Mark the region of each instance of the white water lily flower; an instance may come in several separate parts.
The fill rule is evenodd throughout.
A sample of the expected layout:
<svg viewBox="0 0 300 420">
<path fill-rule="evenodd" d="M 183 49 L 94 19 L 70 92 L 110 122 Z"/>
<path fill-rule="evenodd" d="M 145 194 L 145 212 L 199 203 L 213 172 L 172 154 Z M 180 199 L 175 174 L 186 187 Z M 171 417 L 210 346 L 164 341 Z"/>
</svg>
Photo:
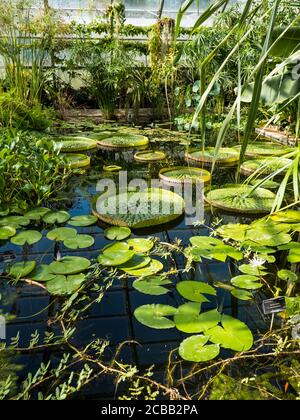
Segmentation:
<svg viewBox="0 0 300 420">
<path fill-rule="evenodd" d="M 250 259 L 250 265 L 253 267 L 260 267 L 264 265 L 266 261 L 261 258 L 255 256 L 251 261 Z"/>
</svg>

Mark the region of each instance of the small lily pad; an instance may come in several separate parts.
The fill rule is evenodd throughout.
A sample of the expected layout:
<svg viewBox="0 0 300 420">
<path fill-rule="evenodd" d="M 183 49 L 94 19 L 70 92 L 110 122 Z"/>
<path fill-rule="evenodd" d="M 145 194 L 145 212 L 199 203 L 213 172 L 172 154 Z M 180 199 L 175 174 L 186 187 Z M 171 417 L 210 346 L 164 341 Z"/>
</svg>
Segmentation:
<svg viewBox="0 0 300 420">
<path fill-rule="evenodd" d="M 149 257 L 138 254 L 135 254 L 129 261 L 124 264 L 123 264 L 120 266 L 118 268 L 126 272 L 129 271 L 140 269 L 146 266 L 151 262 L 151 258 Z"/>
<path fill-rule="evenodd" d="M 106 238 L 110 240 L 120 240 L 120 241 L 128 238 L 131 234 L 131 229 L 126 227 L 121 227 L 114 226 L 107 228 L 104 233 Z"/>
<path fill-rule="evenodd" d="M 253 297 L 252 293 L 247 290 L 235 288 L 232 288 L 231 291 L 232 296 L 240 300 L 247 301 L 252 299 Z"/>
<path fill-rule="evenodd" d="M 161 262 L 154 259 L 151 259 L 150 263 L 146 266 L 142 268 L 134 270 L 126 270 L 126 273 L 130 275 L 130 276 L 141 277 L 147 277 L 155 274 L 159 272 L 164 268 L 162 263 Z"/>
<path fill-rule="evenodd" d="M 129 245 L 125 242 L 115 242 L 104 247 L 102 251 L 103 253 L 104 254 L 116 252 L 116 253 L 120 251 L 128 251 L 129 249 Z"/>
<path fill-rule="evenodd" d="M 103 166 L 103 171 L 108 172 L 118 172 L 122 170 L 122 167 L 121 167 L 117 165 L 106 165 L 108 166 Z"/>
<path fill-rule="evenodd" d="M 23 278 L 24 278 L 30 274 L 35 268 L 36 266 L 36 262 L 34 261 L 29 261 L 25 262 L 20 262 L 16 263 L 10 267 L 9 274 L 10 276 L 18 279 Z"/>
<path fill-rule="evenodd" d="M 199 313 L 201 309 L 201 304 L 199 303 L 189 302 L 179 307 L 177 312 L 174 317 L 174 321 L 177 329 L 186 333 L 199 333 L 216 326 L 221 321 L 221 315 L 216 309 L 208 311 L 203 313 Z"/>
<path fill-rule="evenodd" d="M 256 276 L 262 276 L 266 274 L 265 272 L 266 268 L 262 265 L 259 266 L 255 265 L 256 266 L 249 264 L 241 264 L 243 265 L 239 266 L 239 270 L 244 274 L 246 274 Z"/>
<path fill-rule="evenodd" d="M 88 248 L 94 245 L 95 241 L 93 237 L 89 235 L 77 234 L 79 235 L 69 237 L 64 240 L 64 246 L 70 249 L 76 250 L 77 249 L 81 249 Z"/>
<path fill-rule="evenodd" d="M 6 240 L 12 237 L 16 234 L 16 228 L 13 226 L 2 226 L 4 227 L 0 227 L 0 240 Z"/>
<path fill-rule="evenodd" d="M 51 272 L 50 267 L 47 265 L 42 264 L 38 266 L 37 266 L 34 272 L 30 275 L 30 279 L 34 281 L 41 282 L 46 282 L 51 280 L 55 278 L 57 275 Z"/>
<path fill-rule="evenodd" d="M 152 240 L 151 239 L 137 238 L 132 238 L 134 239 L 130 239 L 127 241 L 129 246 L 136 252 L 140 252 L 143 253 L 148 252 L 152 249 L 154 245 Z"/>
<path fill-rule="evenodd" d="M 33 209 L 25 213 L 24 217 L 28 219 L 37 221 L 43 218 L 44 215 L 50 211 L 48 208 L 44 207 L 39 207 L 34 209 Z"/>
<path fill-rule="evenodd" d="M 135 289 L 144 294 L 145 294 L 157 296 L 168 294 L 169 290 L 162 286 L 168 285 L 173 283 L 169 280 L 163 277 L 159 276 L 150 276 L 148 277 L 143 277 L 145 278 L 135 280 L 132 285 L 134 289 Z"/>
<path fill-rule="evenodd" d="M 200 302 L 198 303 L 206 302 L 208 301 L 205 296 L 202 295 L 205 294 L 216 296 L 216 289 L 208 284 L 203 282 L 193 281 L 182 281 L 176 284 L 178 285 L 176 286 L 177 290 L 180 294 L 182 296 L 186 299 L 195 302 Z"/>
<path fill-rule="evenodd" d="M 43 221 L 48 224 L 62 224 L 66 222 L 70 219 L 70 215 L 68 212 L 64 211 L 60 211 L 54 212 L 55 211 L 50 211 L 43 216 Z"/>
<path fill-rule="evenodd" d="M 77 274 L 75 275 L 70 275 L 66 277 L 62 275 L 58 275 L 53 279 L 47 282 L 46 286 L 49 293 L 55 296 L 61 296 L 70 295 L 77 291 L 85 281 L 85 274 Z"/>
<path fill-rule="evenodd" d="M 90 215 L 82 215 L 80 216 L 76 216 L 71 218 L 71 219 L 68 223 L 69 225 L 77 227 L 86 227 L 91 226 L 97 223 L 98 219 L 96 216 Z"/>
<path fill-rule="evenodd" d="M 30 245 L 32 245 L 38 242 L 42 239 L 42 235 L 40 232 L 32 230 L 28 230 L 28 231 L 21 232 L 12 238 L 11 241 L 12 244 L 20 246 L 24 246 L 25 244 Z"/>
<path fill-rule="evenodd" d="M 173 316 L 176 312 L 176 308 L 168 305 L 158 304 L 152 304 L 148 305 L 144 305 L 138 308 L 134 311 L 134 315 L 137 320 L 142 324 L 148 327 L 156 329 L 166 329 L 173 328 L 175 325 L 173 321 L 167 318 L 169 316 Z"/>
<path fill-rule="evenodd" d="M 258 277 L 250 275 L 240 275 L 231 279 L 231 284 L 238 288 L 250 290 L 255 290 L 260 288 L 263 286 L 260 282 L 260 280 Z"/>
<path fill-rule="evenodd" d="M 88 259 L 82 257 L 70 256 L 66 256 L 61 259 L 50 264 L 50 270 L 54 273 L 58 275 L 69 275 L 81 273 L 90 267 L 91 263 Z"/>
<path fill-rule="evenodd" d="M 1 219 L 0 220 L 0 226 L 13 226 L 17 228 L 29 225 L 30 224 L 30 220 L 29 219 L 22 216 L 8 216 Z"/>
<path fill-rule="evenodd" d="M 110 266 L 112 267 L 121 265 L 126 263 L 133 258 L 134 254 L 134 252 L 129 250 L 121 250 L 113 252 L 106 251 L 106 253 L 100 254 L 98 258 L 98 261 L 101 265 L 106 266 Z"/>
<path fill-rule="evenodd" d="M 292 282 L 297 282 L 298 280 L 298 275 L 290 270 L 284 269 L 281 270 L 277 272 L 278 276 L 281 280 Z"/>
<path fill-rule="evenodd" d="M 49 240 L 56 241 L 63 241 L 71 237 L 73 237 L 77 235 L 77 233 L 76 229 L 75 229 L 63 227 L 62 228 L 58 228 L 48 232 L 47 237 Z"/>
<path fill-rule="evenodd" d="M 209 341 L 209 337 L 202 335 L 196 335 L 187 338 L 181 342 L 179 349 L 179 354 L 184 360 L 194 362 L 203 362 L 211 360 L 218 356 L 220 351 L 220 346 L 217 344 L 205 345 Z"/>
</svg>

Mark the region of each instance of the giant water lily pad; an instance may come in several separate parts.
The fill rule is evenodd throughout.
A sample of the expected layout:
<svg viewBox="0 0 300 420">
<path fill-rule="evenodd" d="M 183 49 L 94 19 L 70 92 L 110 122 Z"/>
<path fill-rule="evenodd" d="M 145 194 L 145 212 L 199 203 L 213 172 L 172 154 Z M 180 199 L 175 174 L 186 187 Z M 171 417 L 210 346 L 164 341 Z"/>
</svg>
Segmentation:
<svg viewBox="0 0 300 420">
<path fill-rule="evenodd" d="M 144 294 L 145 294 L 157 296 L 168 294 L 169 290 L 163 286 L 168 285 L 172 283 L 171 281 L 161 276 L 148 276 L 150 277 L 145 277 L 141 279 L 138 279 L 133 282 L 133 288 Z"/>
<path fill-rule="evenodd" d="M 85 281 L 85 274 L 77 274 L 75 275 L 70 275 L 66 277 L 62 275 L 59 275 L 54 278 L 46 283 L 46 286 L 49 293 L 55 296 L 61 296 L 70 295 L 77 291 Z"/>
<path fill-rule="evenodd" d="M 127 242 L 131 249 L 132 247 L 134 251 L 137 252 L 145 253 L 151 251 L 154 245 L 153 241 L 151 239 L 137 238 L 132 238 L 134 239 L 129 239 Z"/>
<path fill-rule="evenodd" d="M 181 342 L 179 349 L 179 354 L 184 360 L 194 362 L 205 362 L 213 359 L 218 356 L 219 352 L 220 352 L 220 348 L 218 344 L 214 344 L 206 345 L 209 340 L 209 336 L 199 335 L 195 335 L 186 339 Z"/>
<path fill-rule="evenodd" d="M 77 227 L 88 227 L 94 225 L 98 220 L 98 218 L 96 216 L 92 215 L 83 215 L 79 216 L 76 216 L 71 218 L 68 222 L 69 225 Z"/>
<path fill-rule="evenodd" d="M 75 235 L 77 236 L 71 236 L 65 239 L 64 241 L 64 245 L 65 247 L 73 250 L 80 249 L 88 248 L 94 245 L 95 241 L 93 237 L 89 235 L 79 234 Z"/>
<path fill-rule="evenodd" d="M 46 282 L 54 279 L 57 275 L 52 272 L 49 265 L 42 264 L 36 267 L 36 268 L 30 276 L 30 279 L 34 281 L 41 282 Z"/>
<path fill-rule="evenodd" d="M 168 183 L 182 183 L 186 182 L 191 183 L 201 182 L 206 183 L 210 182 L 211 178 L 211 173 L 203 169 L 194 167 L 183 167 L 177 167 L 169 168 L 165 168 L 160 171 L 159 176 L 162 180 Z"/>
<path fill-rule="evenodd" d="M 71 169 L 84 168 L 90 166 L 91 160 L 89 156 L 82 154 L 73 154 L 69 153 L 69 154 L 62 155 L 66 163 Z"/>
<path fill-rule="evenodd" d="M 28 245 L 32 245 L 38 242 L 42 239 L 42 235 L 40 232 L 32 230 L 28 230 L 28 231 L 21 232 L 12 238 L 11 239 L 11 243 L 15 245 L 21 246 Z"/>
<path fill-rule="evenodd" d="M 30 224 L 30 219 L 27 218 L 23 216 L 8 216 L 1 219 L 0 220 L 0 226 L 13 226 L 17 228 L 26 226 Z"/>
<path fill-rule="evenodd" d="M 203 152 L 203 150 L 195 149 L 190 150 L 186 155 L 187 160 L 192 160 L 198 162 L 209 164 L 211 165 L 214 161 L 218 165 L 225 166 L 234 165 L 238 163 L 239 157 L 239 153 L 235 149 L 231 148 L 220 148 L 217 154 L 215 152 L 215 148 L 211 147 L 207 147 Z"/>
<path fill-rule="evenodd" d="M 206 201 L 213 206 L 229 212 L 254 214 L 261 213 L 268 213 L 271 211 L 275 198 L 275 194 L 268 190 L 262 188 L 258 188 L 253 191 L 252 187 L 245 185 L 241 185 L 235 185 L 212 190 L 206 194 Z"/>
<path fill-rule="evenodd" d="M 50 211 L 43 216 L 43 221 L 48 224 L 62 224 L 66 222 L 70 219 L 70 215 L 68 212 L 64 211 Z"/>
<path fill-rule="evenodd" d="M 134 270 L 140 269 L 146 266 L 151 262 L 151 258 L 150 257 L 138 254 L 135 254 L 129 261 L 125 263 L 118 267 L 120 269 L 126 272 Z"/>
<path fill-rule="evenodd" d="M 54 273 L 58 275 L 69 275 L 81 273 L 89 268 L 91 264 L 89 260 L 85 258 L 81 257 L 71 256 L 66 256 L 61 259 L 50 264 L 50 270 Z"/>
<path fill-rule="evenodd" d="M 142 324 L 148 327 L 156 329 L 166 329 L 173 328 L 175 325 L 173 321 L 167 318 L 176 314 L 176 308 L 168 305 L 158 304 L 151 304 L 149 305 L 144 305 L 138 308 L 134 311 L 134 315 L 137 320 Z"/>
<path fill-rule="evenodd" d="M 63 227 L 62 228 L 58 228 L 48 232 L 47 234 L 47 238 L 50 240 L 55 241 L 63 241 L 71 237 L 73 237 L 77 235 L 77 233 L 76 229 L 75 229 Z"/>
<path fill-rule="evenodd" d="M 97 143 L 95 140 L 85 137 L 75 137 L 71 138 L 69 137 L 57 143 L 57 147 L 59 148 L 61 152 L 69 153 L 85 151 L 91 150 L 97 148 Z"/>
<path fill-rule="evenodd" d="M 129 228 L 125 227 L 123 227 L 113 226 L 106 229 L 104 233 L 106 238 L 110 240 L 122 240 L 126 239 L 131 235 L 131 231 Z"/>
<path fill-rule="evenodd" d="M 99 140 L 98 143 L 101 147 L 117 149 L 128 148 L 134 148 L 144 146 L 148 144 L 149 142 L 148 138 L 144 136 L 140 135 L 131 134 L 123 133 L 119 133 L 112 136 Z"/>
<path fill-rule="evenodd" d="M 158 161 L 166 159 L 166 154 L 162 151 L 154 151 L 149 150 L 145 151 L 141 151 L 136 153 L 134 157 L 137 161 L 146 162 L 151 162 Z"/>
<path fill-rule="evenodd" d="M 211 310 L 206 312 L 200 313 L 201 305 L 200 303 L 189 302 L 179 307 L 174 317 L 174 321 L 177 329 L 183 332 L 188 333 L 199 333 L 209 329 L 213 327 L 217 326 L 221 319 L 221 314 L 216 310 Z"/>
<path fill-rule="evenodd" d="M 260 279 L 258 277 L 251 275 L 241 275 L 234 277 L 231 279 L 231 283 L 236 287 L 243 289 L 252 290 L 260 289 L 263 285 L 260 283 Z"/>
<path fill-rule="evenodd" d="M 37 207 L 39 208 L 32 209 L 23 215 L 27 219 L 38 221 L 42 219 L 44 215 L 50 211 L 48 208 L 44 207 Z"/>
<path fill-rule="evenodd" d="M 261 187 L 272 190 L 275 190 L 279 188 L 280 184 L 281 183 L 271 180 L 265 180 L 258 178 L 256 178 L 250 181 L 250 183 L 251 185 Z"/>
<path fill-rule="evenodd" d="M 12 237 L 16 234 L 16 228 L 13 226 L 2 226 L 4 227 L 0 227 L 0 240 L 6 240 Z"/>
<path fill-rule="evenodd" d="M 21 278 L 25 278 L 27 276 L 34 270 L 36 266 L 36 262 L 34 261 L 29 261 L 25 262 L 20 262 L 16 263 L 10 267 L 9 274 L 11 277 L 19 279 Z"/>
<path fill-rule="evenodd" d="M 119 226 L 127 226 L 133 228 L 144 228 L 169 222 L 181 216 L 184 210 L 184 201 L 179 195 L 167 190 L 159 189 L 149 189 L 141 192 L 126 192 L 108 197 L 104 194 L 94 201 L 94 213 L 100 219 L 109 224 Z"/>
<path fill-rule="evenodd" d="M 271 158 L 260 158 L 248 160 L 244 162 L 241 166 L 241 173 L 247 176 L 252 175 L 254 172 L 259 171 L 264 174 L 270 174 L 281 169 L 285 167 L 286 169 L 282 170 L 279 175 L 284 173 L 288 167 L 292 164 L 292 160 L 286 158 L 280 157 L 273 157 Z"/>
<path fill-rule="evenodd" d="M 202 295 L 205 294 L 216 296 L 216 292 L 215 288 L 206 283 L 202 282 L 194 281 L 182 281 L 178 283 L 177 283 L 176 287 L 178 291 L 184 298 L 194 302 L 198 302 L 200 303 L 209 301 Z"/>
<path fill-rule="evenodd" d="M 246 158 L 276 156 L 282 156 L 294 150 L 293 148 L 289 148 L 284 146 L 277 143 L 267 142 L 260 142 L 262 141 L 250 144 L 247 145 L 246 153 L 245 151 L 245 156 Z M 241 146 L 236 146 L 236 150 L 240 151 Z"/>
<path fill-rule="evenodd" d="M 137 269 L 130 270 L 126 270 L 126 273 L 130 275 L 130 276 L 141 277 L 145 277 L 153 275 L 163 270 L 163 265 L 161 262 L 154 259 L 151 259 L 149 264 L 147 266 Z"/>
<path fill-rule="evenodd" d="M 250 350 L 253 344 L 253 336 L 247 325 L 239 320 L 232 317 L 228 315 L 222 315 L 221 323 L 223 327 L 217 326 L 206 331 L 210 341 L 216 344 L 220 344 L 222 347 L 236 351 L 246 351 Z"/>
<path fill-rule="evenodd" d="M 120 251 L 110 252 L 108 251 L 104 253 L 99 255 L 98 260 L 99 263 L 104 266 L 109 266 L 113 267 L 115 266 L 119 266 L 126 263 L 133 258 L 134 254 L 134 252 L 130 250 L 118 250 Z"/>
</svg>

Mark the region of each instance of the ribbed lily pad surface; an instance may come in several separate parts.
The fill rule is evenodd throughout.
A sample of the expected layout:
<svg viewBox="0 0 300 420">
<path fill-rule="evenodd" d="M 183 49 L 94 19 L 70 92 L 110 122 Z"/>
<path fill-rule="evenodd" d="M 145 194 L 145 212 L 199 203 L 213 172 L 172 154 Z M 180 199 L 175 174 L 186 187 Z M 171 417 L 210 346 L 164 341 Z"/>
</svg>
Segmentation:
<svg viewBox="0 0 300 420">
<path fill-rule="evenodd" d="M 77 168 L 81 168 L 86 167 L 90 165 L 90 157 L 86 155 L 82 154 L 68 154 L 64 155 L 64 157 L 65 160 L 67 165 L 71 167 L 73 169 Z"/>
<path fill-rule="evenodd" d="M 258 170 L 261 170 L 261 173 L 266 174 L 270 174 L 282 168 L 287 165 L 293 163 L 290 159 L 279 157 L 271 157 L 267 158 L 260 158 L 248 160 L 244 162 L 241 166 L 241 173 L 247 176 L 251 175 Z M 285 171 L 282 171 L 279 175 L 283 175 Z"/>
<path fill-rule="evenodd" d="M 144 146 L 148 145 L 149 141 L 148 138 L 142 135 L 139 135 L 123 133 L 124 134 L 118 134 L 99 140 L 98 143 L 100 146 L 110 148 L 132 148 Z"/>
<path fill-rule="evenodd" d="M 109 224 L 117 226 L 128 226 L 134 228 L 143 228 L 157 225 L 169 222 L 180 216 L 184 210 L 184 201 L 179 195 L 167 190 L 159 189 L 149 189 L 142 192 L 127 192 L 107 197 L 106 194 L 94 200 L 93 207 L 93 211 L 100 219 Z"/>
<path fill-rule="evenodd" d="M 206 201 L 213 206 L 227 211 L 239 213 L 266 213 L 270 212 L 275 198 L 275 194 L 267 189 L 259 188 L 253 191 L 251 186 L 243 185 L 238 184 L 218 189 L 211 190 L 206 196 Z"/>
<path fill-rule="evenodd" d="M 61 152 L 64 152 L 68 153 L 85 151 L 94 149 L 97 147 L 97 143 L 95 140 L 83 137 L 76 137 L 72 138 L 67 138 L 57 142 L 58 147 L 60 148 Z"/>
<path fill-rule="evenodd" d="M 215 148 L 211 147 L 207 147 L 204 151 L 197 149 L 190 150 L 186 155 L 187 159 L 203 163 L 210 164 L 214 162 L 218 165 L 226 166 L 227 165 L 233 165 L 237 163 L 239 158 L 239 154 L 238 151 L 232 148 L 220 148 L 217 154 L 215 154 Z"/>
<path fill-rule="evenodd" d="M 255 142 L 257 143 L 250 144 L 247 146 L 247 150 L 246 151 L 245 156 L 249 158 L 257 157 L 261 157 L 282 156 L 288 153 L 293 150 L 292 148 L 288 148 L 280 144 L 275 143 L 271 142 Z M 235 146 L 236 150 L 240 151 L 240 146 Z"/>
<path fill-rule="evenodd" d="M 166 158 L 166 154 L 162 151 L 154 151 L 149 150 L 145 151 L 141 151 L 136 153 L 134 157 L 137 161 L 146 162 L 158 161 L 163 160 Z"/>
<path fill-rule="evenodd" d="M 165 168 L 160 171 L 159 176 L 163 181 L 170 183 L 182 183 L 186 182 L 195 183 L 198 181 L 200 182 L 207 183 L 211 180 L 211 174 L 207 170 L 199 168 L 191 167 L 178 166 L 178 167 L 169 168 Z"/>
</svg>

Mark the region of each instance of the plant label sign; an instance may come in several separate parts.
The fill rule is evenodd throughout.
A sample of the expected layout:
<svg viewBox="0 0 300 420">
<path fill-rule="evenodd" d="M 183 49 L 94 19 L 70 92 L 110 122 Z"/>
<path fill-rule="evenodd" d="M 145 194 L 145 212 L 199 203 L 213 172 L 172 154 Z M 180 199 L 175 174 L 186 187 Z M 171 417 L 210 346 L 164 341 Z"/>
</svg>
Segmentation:
<svg viewBox="0 0 300 420">
<path fill-rule="evenodd" d="M 13 252 L 6 252 L 1 254 L 0 255 L 0 262 L 2 262 L 6 263 L 14 261 L 16 258 L 16 254 Z"/>
<path fill-rule="evenodd" d="M 278 298 L 267 299 L 269 300 L 264 300 L 262 303 L 263 313 L 266 314 L 264 315 L 273 314 L 284 311 L 286 308 L 285 298 L 283 297 L 276 297 Z"/>
</svg>

